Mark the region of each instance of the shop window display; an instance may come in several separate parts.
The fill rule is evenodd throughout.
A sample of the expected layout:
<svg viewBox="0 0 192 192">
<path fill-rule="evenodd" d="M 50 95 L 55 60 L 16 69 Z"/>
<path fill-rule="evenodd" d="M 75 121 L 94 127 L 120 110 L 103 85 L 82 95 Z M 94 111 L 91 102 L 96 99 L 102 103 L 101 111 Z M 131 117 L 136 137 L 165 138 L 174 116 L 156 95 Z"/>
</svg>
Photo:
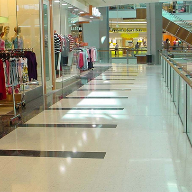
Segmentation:
<svg viewBox="0 0 192 192">
<path fill-rule="evenodd" d="M 40 39 L 40 25 L 39 0 L 0 0 L 0 65 L 0 72 L 4 71 L 4 82 L 6 89 L 6 98 L 0 96 L 0 100 L 4 101 L 5 98 L 7 101 L 11 101 L 11 95 L 15 94 L 19 94 L 21 95 L 25 92 L 32 91 L 37 88 L 42 87 L 41 62 Z M 4 95 L 1 93 L 3 89 L 0 88 L 0 94 Z M 1 76 L 0 85 L 3 81 Z"/>
<path fill-rule="evenodd" d="M 56 84 L 66 79 L 77 76 L 78 72 L 73 60 L 74 58 L 74 54 L 73 50 L 75 46 L 76 39 L 79 35 L 80 34 L 75 34 L 71 31 L 71 27 L 77 25 L 75 24 L 78 20 L 78 15 L 71 13 L 67 6 L 64 6 L 62 1 L 58 3 L 56 2 L 53 3 L 53 9 L 54 37 L 55 62 L 56 83 Z"/>
</svg>

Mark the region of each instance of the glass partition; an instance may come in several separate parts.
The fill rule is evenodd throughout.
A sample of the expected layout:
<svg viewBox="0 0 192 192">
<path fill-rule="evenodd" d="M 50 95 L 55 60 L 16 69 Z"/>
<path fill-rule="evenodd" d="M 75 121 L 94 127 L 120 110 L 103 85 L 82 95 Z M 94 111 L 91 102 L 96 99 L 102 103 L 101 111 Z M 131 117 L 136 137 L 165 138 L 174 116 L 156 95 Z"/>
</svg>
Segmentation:
<svg viewBox="0 0 192 192">
<path fill-rule="evenodd" d="M 54 1 L 53 4 L 53 20 L 54 36 L 55 60 L 55 64 L 56 84 L 56 88 L 61 88 L 61 87 L 65 81 L 70 80 L 68 79 L 78 78 L 79 74 L 79 70 L 77 68 L 77 64 L 76 66 L 77 61 L 75 53 L 73 50 L 74 47 L 79 35 L 79 27 L 78 23 L 79 19 L 78 13 L 79 12 L 74 9 L 71 10 L 69 6 L 65 2 L 61 0 L 62 1 Z"/>
<path fill-rule="evenodd" d="M 42 72 L 41 53 L 40 44 L 41 46 L 40 31 L 40 19 L 39 0 L 0 0 L 0 28 L 2 29 L 1 34 L 1 38 L 5 41 L 5 45 L 4 49 L 7 51 L 14 50 L 16 49 L 25 52 L 25 57 L 27 57 L 26 61 L 21 60 L 22 69 L 21 74 L 22 72 L 22 78 L 20 78 L 20 83 L 25 90 L 28 91 L 42 85 Z M 30 51 L 30 56 L 33 60 L 32 64 L 26 63 L 29 59 L 28 55 L 26 55 L 26 51 Z M 34 74 L 32 71 L 30 70 L 34 70 Z M 22 84 L 25 83 L 25 85 Z"/>
</svg>

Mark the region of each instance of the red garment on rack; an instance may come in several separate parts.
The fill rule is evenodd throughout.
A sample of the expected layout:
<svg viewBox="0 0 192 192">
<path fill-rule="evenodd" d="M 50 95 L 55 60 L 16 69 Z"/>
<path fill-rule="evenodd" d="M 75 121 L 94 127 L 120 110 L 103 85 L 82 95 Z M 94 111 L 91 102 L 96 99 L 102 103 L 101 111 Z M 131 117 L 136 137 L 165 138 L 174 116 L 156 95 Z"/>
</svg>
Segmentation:
<svg viewBox="0 0 192 192">
<path fill-rule="evenodd" d="M 6 99 L 6 92 L 5 79 L 4 72 L 3 63 L 1 59 L 0 61 L 0 100 Z"/>
<path fill-rule="evenodd" d="M 84 65 L 83 53 L 81 51 L 79 54 L 79 68 L 82 68 Z"/>
</svg>

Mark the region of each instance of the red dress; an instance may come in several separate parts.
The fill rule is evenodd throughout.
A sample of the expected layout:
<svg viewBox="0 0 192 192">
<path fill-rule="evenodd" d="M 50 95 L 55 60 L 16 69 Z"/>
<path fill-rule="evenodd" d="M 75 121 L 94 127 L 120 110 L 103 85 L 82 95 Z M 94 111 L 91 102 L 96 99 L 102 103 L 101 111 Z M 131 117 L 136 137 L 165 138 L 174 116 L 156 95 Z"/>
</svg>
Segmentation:
<svg viewBox="0 0 192 192">
<path fill-rule="evenodd" d="M 3 64 L 2 60 L 0 60 L 0 100 L 6 99 L 6 93 L 5 78 Z"/>
</svg>

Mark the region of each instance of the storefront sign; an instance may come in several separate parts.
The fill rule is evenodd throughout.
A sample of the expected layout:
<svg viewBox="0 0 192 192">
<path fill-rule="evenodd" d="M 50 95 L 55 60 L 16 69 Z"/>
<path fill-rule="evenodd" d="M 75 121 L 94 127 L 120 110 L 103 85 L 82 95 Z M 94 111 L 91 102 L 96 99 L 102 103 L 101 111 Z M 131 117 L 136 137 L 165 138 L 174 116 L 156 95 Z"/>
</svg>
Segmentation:
<svg viewBox="0 0 192 192">
<path fill-rule="evenodd" d="M 128 39 L 135 38 L 139 37 L 139 33 L 134 33 L 130 34 L 124 33 L 120 35 L 122 36 L 120 37 Z"/>
<path fill-rule="evenodd" d="M 101 15 L 100 11 L 98 11 L 100 10 L 95 7 L 93 7 L 92 10 L 92 15 L 96 17 L 100 17 Z"/>
<path fill-rule="evenodd" d="M 71 31 L 82 31 L 82 27 L 74 26 L 72 28 L 71 26 Z"/>
<path fill-rule="evenodd" d="M 126 32 L 129 33 L 140 32 L 138 33 L 143 32 L 147 32 L 147 28 L 111 28 L 110 27 L 109 32 L 119 33 L 123 32 L 122 33 Z"/>
</svg>

